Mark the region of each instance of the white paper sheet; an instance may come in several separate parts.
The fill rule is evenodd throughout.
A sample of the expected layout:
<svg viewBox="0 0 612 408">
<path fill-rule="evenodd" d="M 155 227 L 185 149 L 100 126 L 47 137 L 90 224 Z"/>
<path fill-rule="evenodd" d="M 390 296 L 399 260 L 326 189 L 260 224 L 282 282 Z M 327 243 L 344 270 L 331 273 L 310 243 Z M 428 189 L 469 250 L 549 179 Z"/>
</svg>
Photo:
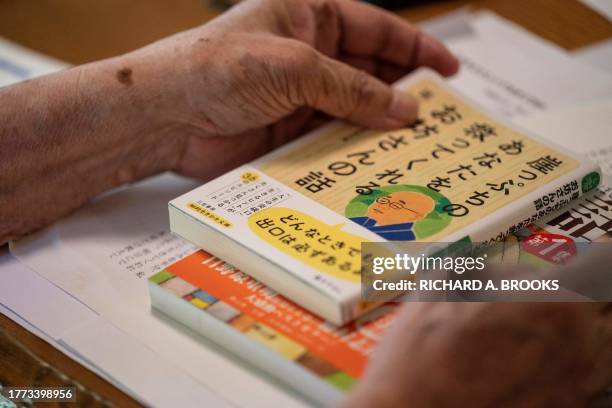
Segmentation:
<svg viewBox="0 0 612 408">
<path fill-rule="evenodd" d="M 612 22 L 612 1 L 608 0 L 579 0 L 583 3 L 589 6 L 594 10 Z"/>
<path fill-rule="evenodd" d="M 160 359 L 156 352 L 142 345 L 139 340 L 122 332 L 104 318 L 75 326 L 63 334 L 59 343 L 69 350 L 77 353 L 86 361 L 95 362 L 96 367 L 108 377 L 125 392 L 137 395 L 139 400 L 149 406 L 162 407 L 199 407 L 203 406 L 220 407 L 231 407 L 226 401 L 210 392 L 207 388 L 166 360 Z"/>
<path fill-rule="evenodd" d="M 612 39 L 608 39 L 579 49 L 573 52 L 573 57 L 579 60 L 587 63 L 599 69 L 612 74 Z M 611 0 L 609 4 L 612 4 Z"/>
<path fill-rule="evenodd" d="M 517 120 L 518 124 L 569 149 L 585 155 L 586 157 L 600 165 L 604 174 L 610 178 L 612 177 L 612 99 L 605 99 L 580 106 L 531 115 Z"/>
<path fill-rule="evenodd" d="M 459 74 L 449 81 L 452 85 L 492 112 L 509 119 L 529 114 L 581 104 L 612 97 L 612 75 L 573 58 L 559 47 L 532 34 L 520 27 L 490 12 L 478 12 L 470 22 L 472 34 L 448 38 L 446 44 L 460 59 L 462 64 Z"/>
<path fill-rule="evenodd" d="M 70 65 L 47 56 L 40 54 L 0 37 L 0 87 L 14 83 L 23 80 L 54 72 L 67 67 Z"/>
<path fill-rule="evenodd" d="M 54 340 L 58 340 L 63 332 L 69 329 L 77 322 L 84 322 L 97 317 L 95 313 L 82 304 L 57 288 L 49 282 L 43 279 L 7 253 L 0 257 L 0 301 L 2 305 L 18 313 L 20 317 Z"/>
</svg>

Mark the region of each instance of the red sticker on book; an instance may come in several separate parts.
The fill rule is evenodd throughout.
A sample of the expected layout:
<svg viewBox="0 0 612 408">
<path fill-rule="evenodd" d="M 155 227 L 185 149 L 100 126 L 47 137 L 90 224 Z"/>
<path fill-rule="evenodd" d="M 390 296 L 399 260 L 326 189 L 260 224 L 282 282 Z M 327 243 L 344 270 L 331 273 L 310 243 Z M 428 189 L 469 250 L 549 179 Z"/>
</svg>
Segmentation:
<svg viewBox="0 0 612 408">
<path fill-rule="evenodd" d="M 577 253 L 575 242 L 570 238 L 559 234 L 541 233 L 537 233 L 531 235 L 521 242 L 523 250 L 542 259 L 552 263 L 563 265 L 569 262 Z"/>
</svg>

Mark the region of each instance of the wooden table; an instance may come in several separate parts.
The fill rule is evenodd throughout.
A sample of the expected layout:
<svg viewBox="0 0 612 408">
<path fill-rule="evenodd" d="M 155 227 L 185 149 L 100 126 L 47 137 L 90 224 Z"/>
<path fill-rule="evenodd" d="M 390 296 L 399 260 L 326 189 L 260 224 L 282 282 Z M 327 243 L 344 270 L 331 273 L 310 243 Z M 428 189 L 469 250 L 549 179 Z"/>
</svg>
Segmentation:
<svg viewBox="0 0 612 408">
<path fill-rule="evenodd" d="M 206 0 L 115 0 L 93 1 L 71 0 L 0 0 L 0 35 L 46 54 L 74 64 L 84 63 L 126 52 L 173 33 L 203 23 L 220 12 Z M 138 406 L 135 401 L 110 384 L 4 316 L 0 315 L 0 384 L 17 386 L 34 385 L 64 386 L 76 384 L 83 389 L 79 394 L 79 406 Z M 400 15 L 412 21 L 418 21 L 465 6 L 475 9 L 488 9 L 569 50 L 612 37 L 612 24 L 606 19 L 575 0 L 448 0 L 425 3 L 397 11 Z"/>
</svg>

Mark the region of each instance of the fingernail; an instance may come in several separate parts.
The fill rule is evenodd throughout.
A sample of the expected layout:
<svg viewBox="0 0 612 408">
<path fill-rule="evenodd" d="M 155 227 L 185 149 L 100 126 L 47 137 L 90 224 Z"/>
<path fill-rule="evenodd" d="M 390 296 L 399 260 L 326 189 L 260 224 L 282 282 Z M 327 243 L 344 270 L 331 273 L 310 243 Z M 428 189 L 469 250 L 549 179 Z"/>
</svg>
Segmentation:
<svg viewBox="0 0 612 408">
<path fill-rule="evenodd" d="M 418 103 L 416 99 L 408 93 L 394 89 L 391 103 L 389 107 L 387 115 L 389 119 L 406 124 L 412 123 L 416 119 L 418 111 Z"/>
</svg>

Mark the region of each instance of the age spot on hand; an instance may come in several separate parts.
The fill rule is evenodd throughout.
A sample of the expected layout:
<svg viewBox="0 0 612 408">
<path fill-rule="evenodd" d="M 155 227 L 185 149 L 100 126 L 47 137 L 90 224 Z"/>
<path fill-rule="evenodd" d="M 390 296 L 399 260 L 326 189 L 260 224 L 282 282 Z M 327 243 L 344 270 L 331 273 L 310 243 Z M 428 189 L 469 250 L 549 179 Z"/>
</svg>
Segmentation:
<svg viewBox="0 0 612 408">
<path fill-rule="evenodd" d="M 120 83 L 124 85 L 129 86 L 133 84 L 132 73 L 132 69 L 126 67 L 117 71 L 116 75 L 117 79 Z"/>
</svg>

